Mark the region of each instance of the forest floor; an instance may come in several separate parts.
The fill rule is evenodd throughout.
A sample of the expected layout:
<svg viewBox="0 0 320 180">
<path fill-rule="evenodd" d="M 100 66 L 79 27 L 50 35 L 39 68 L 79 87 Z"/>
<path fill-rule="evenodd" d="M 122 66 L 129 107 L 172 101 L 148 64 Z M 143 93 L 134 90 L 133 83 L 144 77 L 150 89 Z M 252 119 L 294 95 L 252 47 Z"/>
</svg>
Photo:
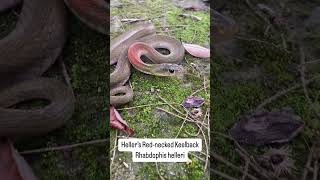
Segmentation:
<svg viewBox="0 0 320 180">
<path fill-rule="evenodd" d="M 197 126 L 191 123 L 184 123 L 183 118 L 178 118 L 158 108 L 161 108 L 174 114 L 185 117 L 185 111 L 180 105 L 186 97 L 191 95 L 200 96 L 205 99 L 205 103 L 202 108 L 204 122 L 208 123 L 210 100 L 210 83 L 209 79 L 210 63 L 208 59 L 201 59 L 186 55 L 182 64 L 187 70 L 187 74 L 184 79 L 168 78 L 157 77 L 145 74 L 133 69 L 130 81 L 134 94 L 133 100 L 128 104 L 118 109 L 123 118 L 134 131 L 133 138 L 164 138 L 187 137 L 192 138 L 197 137 L 203 139 L 203 153 L 196 152 L 188 157 L 193 161 L 189 164 L 185 163 L 142 163 L 132 162 L 132 155 L 128 152 L 119 152 L 116 145 L 118 137 L 126 136 L 123 133 L 112 129 L 110 133 L 110 137 L 111 179 L 160 179 L 160 176 L 166 179 L 205 179 L 208 174 L 208 167 L 206 170 L 206 147 L 204 138 L 208 142 L 208 130 L 203 127 L 204 135 L 198 133 L 199 130 Z M 159 0 L 146 0 L 142 1 L 128 0 L 118 0 L 116 1 L 111 1 L 111 38 L 116 37 L 131 27 L 135 23 L 124 21 L 130 19 L 150 20 L 156 27 L 158 34 L 165 34 L 179 39 L 184 42 L 209 47 L 210 42 L 209 33 L 210 18 L 209 11 L 192 11 L 184 10 L 173 5 L 171 1 Z M 196 16 L 202 20 L 195 20 L 189 17 L 180 17 L 184 13 Z M 176 108 L 184 114 L 178 114 L 167 104 L 172 104 Z"/>
<path fill-rule="evenodd" d="M 216 44 L 214 58 L 211 63 L 212 71 L 212 98 L 213 102 L 211 151 L 217 154 L 212 160 L 210 165 L 214 174 L 213 179 L 223 179 L 221 173 L 238 179 L 242 178 L 246 168 L 246 157 L 241 157 L 234 143 L 225 137 L 230 129 L 241 115 L 250 114 L 263 102 L 270 101 L 262 106 L 266 110 L 275 110 L 287 107 L 291 108 L 305 123 L 303 130 L 284 147 L 289 148 L 289 155 L 294 161 L 295 169 L 284 179 L 300 179 L 302 175 L 313 143 L 319 141 L 320 118 L 316 114 L 320 112 L 320 81 L 319 77 L 320 67 L 319 59 L 320 41 L 319 31 L 320 27 L 320 11 L 313 11 L 320 6 L 320 2 L 315 0 L 309 1 L 266 1 L 262 0 L 240 1 L 233 0 L 229 1 L 215 1 L 214 9 L 227 16 L 233 18 L 240 28 L 233 40 L 220 44 Z M 260 147 L 243 145 L 242 147 L 256 160 L 271 147 L 265 146 Z M 301 54 L 305 55 L 306 66 L 305 75 L 301 75 Z M 222 157 L 243 170 L 239 171 L 218 160 Z M 261 172 L 256 173 L 250 165 L 247 172 L 261 178 Z M 269 12 L 265 13 L 256 6 L 260 3 L 266 6 Z M 302 79 L 311 79 L 316 78 L 303 88 Z M 275 99 L 269 97 L 282 94 L 285 94 Z M 311 171 L 307 179 L 312 177 Z M 270 170 L 270 174 L 275 171 Z M 301 52 L 299 47 L 303 48 Z"/>
</svg>

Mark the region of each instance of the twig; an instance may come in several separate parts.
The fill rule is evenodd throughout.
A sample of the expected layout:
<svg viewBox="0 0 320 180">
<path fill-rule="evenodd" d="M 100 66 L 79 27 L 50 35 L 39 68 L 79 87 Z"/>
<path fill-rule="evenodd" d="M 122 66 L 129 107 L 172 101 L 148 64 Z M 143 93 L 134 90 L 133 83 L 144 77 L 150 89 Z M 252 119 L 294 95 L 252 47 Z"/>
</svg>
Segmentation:
<svg viewBox="0 0 320 180">
<path fill-rule="evenodd" d="M 67 149 L 71 149 L 77 147 L 89 145 L 103 143 L 109 142 L 109 139 L 101 139 L 97 140 L 94 140 L 80 143 L 69 145 L 60 146 L 56 147 L 42 148 L 40 149 L 28 150 L 20 152 L 20 154 L 27 154 L 42 153 L 52 151 L 58 151 Z"/>
<path fill-rule="evenodd" d="M 203 162 L 207 162 L 205 161 L 207 160 L 203 159 L 192 152 L 187 153 L 191 155 L 192 155 L 197 158 Z"/>
<path fill-rule="evenodd" d="M 270 22 L 263 14 L 259 12 L 249 0 L 247 0 L 245 1 L 248 7 L 259 17 L 266 23 L 268 24 L 266 25 L 272 27 L 272 26 Z"/>
<path fill-rule="evenodd" d="M 238 36 L 235 36 L 235 38 L 243 41 L 252 41 L 264 44 L 275 47 L 276 48 L 284 51 L 288 53 L 290 53 L 289 51 L 281 47 L 279 47 L 279 46 L 269 42 L 257 39 L 251 38 L 246 38 Z"/>
<path fill-rule="evenodd" d="M 155 162 L 156 166 L 157 172 L 161 180 L 165 180 L 160 173 L 157 162 Z"/>
<path fill-rule="evenodd" d="M 187 120 L 188 114 L 186 114 L 186 116 L 180 128 L 179 129 L 179 130 L 175 138 L 177 138 L 179 135 L 183 127 Z"/>
<path fill-rule="evenodd" d="M 318 180 L 318 170 L 319 172 L 318 160 L 316 160 L 314 164 L 313 174 L 314 172 L 313 176 L 313 180 Z"/>
<path fill-rule="evenodd" d="M 192 93 L 190 96 L 193 96 L 201 91 L 207 89 L 204 87 L 201 88 Z"/>
<path fill-rule="evenodd" d="M 208 139 L 208 144 L 210 145 L 211 140 L 210 137 L 211 139 L 210 134 L 210 115 L 209 108 L 208 108 L 206 113 L 208 128 L 207 127 Z"/>
<path fill-rule="evenodd" d="M 251 161 L 249 162 L 251 166 L 255 171 L 266 179 L 270 179 L 270 175 L 263 170 L 263 169 L 249 153 L 233 138 L 230 136 L 217 132 L 211 132 L 213 133 L 230 140 L 234 142 L 234 143 L 238 149 L 236 149 L 239 154 L 244 157 L 249 159 Z"/>
<path fill-rule="evenodd" d="M 130 18 L 123 18 L 125 19 L 121 19 L 120 21 L 126 23 L 132 23 L 134 22 L 145 21 L 149 19 L 144 19 Z"/>
<path fill-rule="evenodd" d="M 303 85 L 300 83 L 296 83 L 296 84 L 287 89 L 281 91 L 267 99 L 256 108 L 256 110 L 261 109 L 268 104 L 281 97 L 292 91 L 297 89 L 301 87 Z M 306 86 L 307 85 L 314 81 L 318 79 L 320 79 L 320 75 L 317 75 L 310 79 L 305 81 Z"/>
<path fill-rule="evenodd" d="M 115 158 L 117 143 L 117 137 L 118 131 L 116 131 L 115 139 L 113 151 L 113 156 L 111 160 L 110 167 L 111 170 L 112 168 L 112 166 Z"/>
<path fill-rule="evenodd" d="M 185 119 L 185 118 L 172 112 L 166 110 L 162 108 L 157 107 L 156 109 L 163 111 L 169 114 L 179 118 L 183 120 Z M 202 124 L 207 125 L 201 122 L 195 121 L 188 118 L 187 120 L 188 122 L 192 122 L 198 124 Z"/>
<path fill-rule="evenodd" d="M 130 107 L 117 109 L 118 111 L 125 110 L 129 110 L 134 109 L 147 107 L 154 106 L 164 105 L 168 105 L 168 103 L 158 103 L 154 104 L 151 104 L 141 105 Z M 178 103 L 173 103 L 170 105 L 176 104 Z"/>
<path fill-rule="evenodd" d="M 301 62 L 300 75 L 302 84 L 305 96 L 309 104 L 316 116 L 320 119 L 320 114 L 315 107 L 314 104 L 311 99 L 309 95 L 309 91 L 308 93 L 305 77 L 305 55 L 302 47 L 299 48 L 300 54 L 300 64 Z"/>
<path fill-rule="evenodd" d="M 320 61 L 320 59 L 315 59 L 317 60 L 308 61 L 303 64 L 304 65 L 310 64 L 319 63 Z M 300 66 L 301 66 L 301 65 L 300 64 Z"/>
<path fill-rule="evenodd" d="M 249 178 L 248 173 L 250 162 L 250 160 L 249 159 L 245 159 L 245 171 L 244 172 L 241 180 L 245 180 L 248 175 Z"/>
<path fill-rule="evenodd" d="M 165 99 L 158 94 L 158 97 L 173 109 L 178 113 L 179 113 L 179 114 L 184 116 L 185 114 L 183 113 L 175 107 Z M 186 118 L 187 120 L 189 122 L 193 122 L 202 124 L 206 125 L 208 125 L 202 122 L 200 122 L 196 120 L 192 119 L 188 117 Z M 170 114 L 171 112 L 172 114 L 172 112 L 167 111 L 161 108 L 156 108 L 160 110 L 161 110 Z M 178 115 L 180 118 L 182 117 Z M 181 118 L 184 120 L 185 118 Z M 173 112 L 172 116 L 174 114 Z M 176 113 L 175 115 L 177 115 Z"/>
<path fill-rule="evenodd" d="M 208 95 L 206 84 L 206 76 L 203 76 L 203 84 L 204 90 L 206 95 Z"/>
<path fill-rule="evenodd" d="M 198 123 L 197 125 L 199 128 L 203 136 L 205 142 L 206 154 L 206 159 L 205 164 L 204 171 L 206 171 L 208 165 L 209 157 L 209 149 L 207 140 L 206 136 L 201 127 Z"/>
<path fill-rule="evenodd" d="M 244 173 L 243 173 L 243 169 L 240 168 L 229 161 L 225 159 L 221 156 L 217 154 L 216 153 L 211 151 L 210 154 L 212 157 L 221 162 L 234 169 L 235 170 L 244 174 L 246 173 Z M 248 173 L 245 174 L 247 174 L 248 178 L 252 179 L 253 180 L 258 180 L 257 178 L 252 175 Z M 248 160 L 247 162 L 249 162 Z"/>
<path fill-rule="evenodd" d="M 314 146 L 312 146 L 308 156 L 307 162 L 305 166 L 303 174 L 301 180 L 306 180 L 309 170 L 308 167 L 310 167 L 312 160 L 314 148 Z"/>
</svg>

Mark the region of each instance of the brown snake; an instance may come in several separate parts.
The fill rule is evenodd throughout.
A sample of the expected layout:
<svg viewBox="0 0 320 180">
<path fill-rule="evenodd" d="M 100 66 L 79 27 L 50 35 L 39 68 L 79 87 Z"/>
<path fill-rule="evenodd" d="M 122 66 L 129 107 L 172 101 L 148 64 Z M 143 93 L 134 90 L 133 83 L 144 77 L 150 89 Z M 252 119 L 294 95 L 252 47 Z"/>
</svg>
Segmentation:
<svg viewBox="0 0 320 180">
<path fill-rule="evenodd" d="M 40 77 L 55 61 L 61 52 L 66 40 L 66 15 L 63 0 L 29 0 L 25 1 L 19 0 L 5 0 L 0 3 L 0 11 L 8 10 L 22 2 L 22 6 L 18 21 L 14 30 L 0 41 L 0 136 L 14 136 L 43 134 L 63 125 L 66 120 L 70 118 L 74 110 L 74 96 L 72 90 L 56 80 Z M 65 2 L 74 14 L 81 20 L 89 26 L 99 32 L 106 34 L 107 30 L 108 19 L 107 10 L 108 6 L 106 1 L 102 0 L 65 0 Z M 21 110 L 23 109 L 14 109 L 13 105 L 32 99 L 39 99 L 49 101 L 50 104 L 40 109 Z"/>
<path fill-rule="evenodd" d="M 71 89 L 66 87 L 63 83 L 53 79 L 39 78 L 55 61 L 60 54 L 66 40 L 66 19 L 64 5 L 62 1 L 56 0 L 29 0 L 23 2 L 21 11 L 18 21 L 14 30 L 0 41 L 0 136 L 12 137 L 19 136 L 43 134 L 63 125 L 68 118 L 72 115 L 74 108 L 74 97 Z M 49 101 L 49 105 L 39 109 L 16 109 L 12 107 L 21 102 L 34 99 L 40 99 Z M 0 8 L 4 5 L 0 3 Z"/>
<path fill-rule="evenodd" d="M 8 140 L 5 144 L 2 137 L 11 138 L 39 135 L 47 133 L 63 125 L 73 115 L 75 98 L 72 89 L 57 79 L 40 77 L 56 60 L 61 53 L 66 40 L 66 15 L 63 0 L 2 0 L 0 3 L 0 12 L 6 11 L 22 3 L 21 11 L 15 29 L 0 41 L 0 149 L 3 156 L 8 143 L 12 152 L 7 151 L 16 166 L 17 171 L 13 171 L 13 164 L 8 162 L 8 157 L 0 156 L 1 161 L 0 168 L 1 178 L 11 179 L 19 176 L 23 179 L 28 180 L 35 180 L 36 178 L 31 169 L 21 156 L 14 149 L 12 144 Z M 65 2 L 75 15 L 93 29 L 102 33 L 106 34 L 107 25 L 108 19 L 106 1 L 102 0 L 65 0 Z M 15 106 L 29 100 L 44 100 L 50 103 L 43 107 L 31 109 L 20 109 Z M 8 169 L 11 171 L 7 173 L 2 173 Z"/>
<path fill-rule="evenodd" d="M 110 104 L 116 106 L 128 103 L 133 97 L 133 92 L 128 86 L 124 86 L 131 74 L 130 68 L 131 68 L 130 62 L 137 69 L 142 72 L 153 75 L 162 76 L 177 76 L 182 74 L 183 70 L 182 66 L 176 64 L 180 63 L 183 60 L 185 51 L 181 42 L 171 37 L 162 35 L 155 35 L 155 27 L 150 23 L 140 23 L 121 35 L 111 41 L 110 54 L 111 52 L 110 65 L 117 65 L 110 75 L 110 84 L 111 88 L 110 95 Z M 143 62 L 140 58 L 143 55 L 147 57 L 156 64 L 148 64 Z M 154 49 L 167 49 L 170 53 L 167 55 L 162 54 Z M 134 58 L 129 61 L 128 56 L 129 45 L 131 50 L 129 57 Z"/>
</svg>

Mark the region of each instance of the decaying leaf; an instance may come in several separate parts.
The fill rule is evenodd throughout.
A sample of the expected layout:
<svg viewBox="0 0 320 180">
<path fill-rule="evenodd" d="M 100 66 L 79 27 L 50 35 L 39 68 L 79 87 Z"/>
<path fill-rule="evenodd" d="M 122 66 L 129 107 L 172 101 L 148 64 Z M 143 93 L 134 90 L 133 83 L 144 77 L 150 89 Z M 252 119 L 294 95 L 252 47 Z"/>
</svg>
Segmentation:
<svg viewBox="0 0 320 180">
<path fill-rule="evenodd" d="M 210 49 L 203 47 L 199 45 L 193 44 L 183 43 L 183 45 L 186 51 L 192 55 L 193 56 L 201 58 L 209 58 L 210 56 Z"/>
<path fill-rule="evenodd" d="M 132 136 L 133 132 L 134 131 L 130 128 L 129 127 L 126 121 L 122 119 L 121 115 L 118 112 L 113 106 L 110 106 L 110 127 L 118 129 L 127 133 L 129 135 L 127 136 Z"/>
<path fill-rule="evenodd" d="M 1 179 L 16 180 L 37 180 L 32 170 L 23 157 L 18 154 L 18 153 L 14 148 L 11 142 L 7 139 L 0 139 L 0 175 Z"/>
<path fill-rule="evenodd" d="M 186 108 L 197 108 L 203 105 L 204 102 L 204 98 L 200 97 L 192 96 L 187 97 L 183 102 L 182 105 Z"/>
<path fill-rule="evenodd" d="M 237 121 L 235 125 L 231 128 L 230 133 L 233 138 L 240 143 L 256 145 L 276 144 L 282 144 L 288 142 L 294 138 L 304 127 L 304 123 L 299 116 L 295 115 L 292 110 L 286 109 L 282 109 L 280 110 L 268 112 L 264 111 L 257 112 L 250 116 L 246 116 Z"/>
</svg>

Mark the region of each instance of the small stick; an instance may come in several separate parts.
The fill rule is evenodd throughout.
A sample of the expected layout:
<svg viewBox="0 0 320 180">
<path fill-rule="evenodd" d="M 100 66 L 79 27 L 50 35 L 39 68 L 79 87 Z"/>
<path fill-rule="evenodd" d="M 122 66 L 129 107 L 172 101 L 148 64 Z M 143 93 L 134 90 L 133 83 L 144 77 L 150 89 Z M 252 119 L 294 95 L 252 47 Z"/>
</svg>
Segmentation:
<svg viewBox="0 0 320 180">
<path fill-rule="evenodd" d="M 206 152 L 206 159 L 205 164 L 204 171 L 206 171 L 208 165 L 209 157 L 209 149 L 207 140 L 205 134 L 202 129 L 200 125 L 198 123 L 197 125 L 199 128 L 203 136 L 205 142 Z"/>
<path fill-rule="evenodd" d="M 308 93 L 305 77 L 305 65 L 304 67 L 305 61 L 305 55 L 303 50 L 301 46 L 299 49 L 300 53 L 300 64 L 301 62 L 300 75 L 302 84 L 305 96 L 309 104 L 316 116 L 320 119 L 320 114 L 315 107 L 314 104 L 311 99 L 309 95 L 309 91 Z"/>
<path fill-rule="evenodd" d="M 267 99 L 256 108 L 256 110 L 261 109 L 268 104 L 281 97 L 292 91 L 297 89 L 301 87 L 303 85 L 300 83 L 296 83 L 296 84 L 287 89 L 283 90 L 272 96 Z M 320 75 L 317 75 L 310 79 L 305 81 L 306 86 L 307 85 L 314 81 L 318 79 L 320 79 Z"/>
<path fill-rule="evenodd" d="M 248 38 L 237 36 L 234 38 L 244 41 L 252 41 L 264 44 L 271 46 L 272 46 L 279 49 L 284 51 L 288 53 L 290 53 L 288 50 L 284 49 L 281 47 L 279 47 L 279 46 L 269 42 L 257 39 L 252 38 Z"/>
<path fill-rule="evenodd" d="M 166 110 L 162 108 L 157 107 L 156 109 L 163 111 L 174 116 L 184 120 L 186 118 L 179 116 L 181 115 L 178 115 L 172 112 Z M 192 120 L 191 121 L 188 117 L 187 121 L 190 122 L 192 122 L 198 124 L 202 124 L 206 125 L 206 124 Z"/>
<path fill-rule="evenodd" d="M 240 168 L 229 161 L 225 159 L 221 156 L 215 153 L 216 152 L 211 152 L 210 155 L 217 160 L 221 162 L 234 169 L 235 170 L 239 171 L 239 172 L 243 173 L 243 169 Z M 248 178 L 252 179 L 253 180 L 258 180 L 257 178 L 252 175 L 248 173 L 247 174 Z M 248 162 L 250 161 L 245 161 Z"/>
<path fill-rule="evenodd" d="M 111 160 L 110 167 L 111 170 L 115 157 L 117 144 L 117 137 L 118 131 L 116 131 L 115 139 L 113 151 L 113 156 Z"/>
<path fill-rule="evenodd" d="M 40 149 L 28 150 L 20 152 L 20 154 L 27 154 L 42 153 L 52 151 L 58 151 L 67 149 L 71 149 L 77 147 L 89 145 L 103 143 L 109 142 L 109 139 L 101 139 L 97 140 L 94 140 L 80 143 L 69 145 L 60 146 L 56 147 L 42 148 Z"/>
<path fill-rule="evenodd" d="M 268 26 L 272 27 L 270 21 L 261 13 L 257 10 L 255 8 L 253 4 L 248 0 L 245 1 L 248 7 L 259 17 L 266 23 L 267 23 Z"/>
<path fill-rule="evenodd" d="M 309 153 L 307 162 L 305 166 L 303 174 L 301 180 L 306 180 L 309 170 L 308 167 L 310 167 L 312 160 L 314 148 L 314 144 L 311 148 L 310 152 Z"/>
<path fill-rule="evenodd" d="M 236 140 L 229 136 L 218 132 L 211 132 L 213 133 L 230 140 L 234 142 L 234 143 L 238 149 L 236 149 L 238 153 L 244 157 L 248 158 L 250 160 L 249 162 L 253 168 L 257 173 L 261 175 L 266 179 L 270 179 L 269 174 L 266 174 L 262 168 L 255 160 Z"/>
<path fill-rule="evenodd" d="M 155 162 L 156 166 L 157 172 L 161 180 L 165 180 L 160 173 L 157 162 Z"/>
<path fill-rule="evenodd" d="M 121 19 L 121 22 L 128 23 L 132 23 L 141 21 L 145 21 L 148 19 L 144 19 L 130 18 L 124 18 L 126 19 Z"/>
<path fill-rule="evenodd" d="M 147 107 L 154 106 L 164 105 L 168 105 L 168 103 L 159 103 L 155 104 L 151 104 L 141 105 L 130 107 L 117 109 L 118 111 L 125 110 L 129 110 L 134 109 Z M 173 103 L 170 105 L 176 104 L 178 103 Z"/>
<path fill-rule="evenodd" d="M 189 152 L 190 155 L 192 155 L 197 158 L 203 162 L 205 162 L 207 161 L 203 159 L 192 152 Z"/>
<path fill-rule="evenodd" d="M 242 180 L 245 180 L 248 175 L 249 166 L 250 164 L 250 160 L 246 159 L 245 159 L 245 170 L 242 177 Z"/>
<path fill-rule="evenodd" d="M 207 119 L 208 129 L 207 127 L 208 138 L 209 146 L 211 141 L 210 137 L 211 139 L 210 134 L 210 116 L 209 109 L 208 107 L 206 114 L 207 114 L 206 117 L 207 115 Z"/>
<path fill-rule="evenodd" d="M 193 96 L 203 90 L 205 90 L 205 87 L 203 87 L 199 89 L 192 93 L 190 96 Z"/>
<path fill-rule="evenodd" d="M 164 99 L 164 98 L 159 95 L 158 96 L 158 97 L 173 109 L 178 113 L 181 115 L 186 115 L 183 113 L 175 107 L 172 105 L 170 104 L 172 103 L 168 103 L 168 101 Z M 195 120 L 188 117 L 189 118 L 187 118 L 189 122 L 193 122 L 208 125 L 202 122 L 199 122 Z M 170 112 L 165 110 L 161 108 L 156 108 L 160 110 L 161 110 L 170 114 Z M 186 118 L 182 118 L 183 120 Z M 180 116 L 179 116 L 180 118 L 182 117 Z M 176 113 L 175 115 L 177 115 Z"/>
<path fill-rule="evenodd" d="M 318 160 L 316 160 L 314 164 L 313 174 L 314 172 L 313 176 L 313 180 L 318 180 L 318 173 L 319 169 L 318 164 Z"/>
<path fill-rule="evenodd" d="M 203 84 L 204 90 L 206 95 L 208 95 L 206 84 L 206 78 L 207 77 L 203 76 Z"/>
<path fill-rule="evenodd" d="M 179 129 L 179 130 L 175 138 L 177 138 L 179 135 L 187 119 L 188 115 L 189 114 L 187 114 L 180 128 Z"/>
<path fill-rule="evenodd" d="M 319 63 L 320 61 L 320 59 L 315 60 L 309 61 L 308 61 L 303 64 L 303 65 L 310 64 Z M 300 64 L 300 66 L 301 66 L 301 65 Z"/>
</svg>

